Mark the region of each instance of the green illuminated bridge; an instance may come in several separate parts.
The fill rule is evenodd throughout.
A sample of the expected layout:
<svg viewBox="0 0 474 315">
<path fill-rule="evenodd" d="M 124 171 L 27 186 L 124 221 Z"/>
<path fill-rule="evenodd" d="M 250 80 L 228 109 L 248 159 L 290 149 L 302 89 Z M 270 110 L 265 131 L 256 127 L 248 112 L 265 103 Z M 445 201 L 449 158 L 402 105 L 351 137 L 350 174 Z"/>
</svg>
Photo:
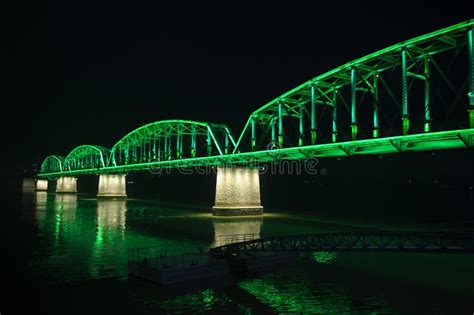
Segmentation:
<svg viewBox="0 0 474 315">
<path fill-rule="evenodd" d="M 252 113 L 237 138 L 226 124 L 181 120 L 157 121 L 135 129 L 122 138 L 111 148 L 95 145 L 82 145 L 72 150 L 67 156 L 51 155 L 44 160 L 38 178 L 38 189 L 48 184 L 45 180 L 58 180 L 57 192 L 76 191 L 75 177 L 79 175 L 92 174 L 101 175 L 98 194 L 105 196 L 125 195 L 124 173 L 154 170 L 165 168 L 189 168 L 205 166 L 219 167 L 215 208 L 224 207 L 242 208 L 240 202 L 251 208 L 260 207 L 258 177 L 250 166 L 273 161 L 392 153 L 473 147 L 474 143 L 474 62 L 473 33 L 474 19 L 399 43 L 345 64 L 316 77 L 279 96 Z M 246 186 L 246 192 L 258 190 L 258 202 L 232 201 L 231 191 L 242 185 Z M 240 172 L 250 178 L 244 185 L 236 172 Z M 229 166 L 235 166 L 239 171 L 231 171 Z"/>
</svg>

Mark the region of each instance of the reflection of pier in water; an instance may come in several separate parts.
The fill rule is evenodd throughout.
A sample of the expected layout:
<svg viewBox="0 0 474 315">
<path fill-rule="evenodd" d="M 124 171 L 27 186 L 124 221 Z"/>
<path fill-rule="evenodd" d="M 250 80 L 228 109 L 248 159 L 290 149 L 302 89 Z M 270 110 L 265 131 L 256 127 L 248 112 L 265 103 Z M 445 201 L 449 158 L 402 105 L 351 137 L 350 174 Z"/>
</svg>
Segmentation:
<svg viewBox="0 0 474 315">
<path fill-rule="evenodd" d="M 98 227 L 99 231 L 110 230 L 119 230 L 123 233 L 126 227 L 126 200 L 105 200 L 99 199 L 97 202 L 97 215 Z"/>
<path fill-rule="evenodd" d="M 99 278 L 121 274 L 116 262 L 116 256 L 121 250 L 125 239 L 126 221 L 126 200 L 115 200 L 99 199 L 97 202 L 97 222 L 95 240 L 91 249 L 91 254 L 89 264 L 89 273 L 94 278 Z"/>
<path fill-rule="evenodd" d="M 214 241 L 211 247 L 225 245 L 225 244 L 234 242 L 236 237 L 239 238 L 239 237 L 244 238 L 248 240 L 258 238 L 260 238 L 260 231 L 263 224 L 263 217 L 259 216 L 253 217 L 213 217 L 214 235 Z"/>
</svg>

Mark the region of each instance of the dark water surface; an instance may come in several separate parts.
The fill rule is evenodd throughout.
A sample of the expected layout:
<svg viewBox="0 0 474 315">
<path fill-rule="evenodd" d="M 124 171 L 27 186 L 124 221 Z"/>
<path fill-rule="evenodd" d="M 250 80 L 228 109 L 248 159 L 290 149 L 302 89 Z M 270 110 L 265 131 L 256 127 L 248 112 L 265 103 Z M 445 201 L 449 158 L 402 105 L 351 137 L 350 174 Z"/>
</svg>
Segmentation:
<svg viewBox="0 0 474 315">
<path fill-rule="evenodd" d="M 243 314 L 280 313 L 333 313 L 472 314 L 474 310 L 474 255 L 423 253 L 347 253 L 312 252 L 301 253 L 297 263 L 281 268 L 252 274 L 248 277 L 226 279 L 168 287 L 163 287 L 127 277 L 127 248 L 161 246 L 171 252 L 193 251 L 210 247 L 220 235 L 250 233 L 256 233 L 262 236 L 372 227 L 399 229 L 460 229 L 473 231 L 473 222 L 456 222 L 439 224 L 423 224 L 407 221 L 362 220 L 291 211 L 266 212 L 264 217 L 240 218 L 213 218 L 207 209 L 171 206 L 140 199 L 114 200 L 99 200 L 89 195 L 58 194 L 42 192 L 20 193 L 12 193 L 5 203 L 5 209 L 18 209 L 15 213 L 3 214 L 2 227 L 6 265 L 3 269 L 7 292 L 2 299 L 0 314 L 24 312 L 31 306 L 39 313 L 89 313 L 101 311 L 120 313 L 151 312 L 180 313 L 239 313 Z"/>
</svg>

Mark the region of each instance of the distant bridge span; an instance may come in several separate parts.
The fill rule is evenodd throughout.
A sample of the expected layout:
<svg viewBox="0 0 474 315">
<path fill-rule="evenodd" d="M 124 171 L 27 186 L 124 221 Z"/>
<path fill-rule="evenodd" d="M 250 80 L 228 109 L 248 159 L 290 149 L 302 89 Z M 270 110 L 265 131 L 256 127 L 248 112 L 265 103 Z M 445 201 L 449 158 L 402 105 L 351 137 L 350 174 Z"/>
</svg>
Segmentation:
<svg viewBox="0 0 474 315">
<path fill-rule="evenodd" d="M 215 247 L 210 249 L 210 254 L 214 256 L 226 256 L 239 253 L 293 251 L 391 251 L 414 252 L 441 252 L 464 253 L 474 253 L 474 234 L 435 232 L 399 231 L 371 230 L 364 230 L 360 231 L 324 232 L 310 234 L 254 238 L 249 234 L 246 241 L 244 236 L 238 241 Z M 229 241 L 238 239 L 238 236 L 229 236 Z"/>
</svg>

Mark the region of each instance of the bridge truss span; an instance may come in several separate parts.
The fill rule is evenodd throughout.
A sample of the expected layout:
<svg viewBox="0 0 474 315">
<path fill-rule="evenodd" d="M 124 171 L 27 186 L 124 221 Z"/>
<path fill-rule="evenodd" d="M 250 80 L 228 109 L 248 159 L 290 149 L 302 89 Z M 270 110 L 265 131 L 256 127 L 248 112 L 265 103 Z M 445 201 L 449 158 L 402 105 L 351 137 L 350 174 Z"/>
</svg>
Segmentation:
<svg viewBox="0 0 474 315">
<path fill-rule="evenodd" d="M 103 168 L 107 166 L 107 161 L 110 151 L 110 149 L 97 145 L 81 145 L 72 150 L 66 157 L 64 161 L 64 169 L 69 172 L 74 171 L 88 169 L 97 170 Z"/>
<path fill-rule="evenodd" d="M 41 173 L 55 173 L 62 172 L 63 170 L 64 162 L 65 158 L 63 156 L 55 155 L 49 155 L 43 162 L 41 166 Z"/>
<path fill-rule="evenodd" d="M 402 42 L 350 62 L 316 77 L 279 96 L 255 111 L 250 116 L 238 140 L 236 152 L 248 150 L 258 151 L 269 146 L 284 147 L 311 145 L 323 143 L 375 138 L 457 129 L 468 127 L 474 128 L 473 30 L 474 19 L 412 39 Z M 454 114 L 468 118 L 461 124 L 459 120 L 451 121 Z M 442 96 L 439 90 L 448 91 Z"/>
<path fill-rule="evenodd" d="M 226 154 L 235 147 L 235 141 L 227 125 L 183 120 L 165 120 L 151 123 L 138 128 L 129 133 L 115 144 L 112 148 L 109 163 L 110 166 L 130 165 L 136 164 L 169 161 L 177 159 L 195 158 L 199 156 L 209 156 Z"/>
</svg>

